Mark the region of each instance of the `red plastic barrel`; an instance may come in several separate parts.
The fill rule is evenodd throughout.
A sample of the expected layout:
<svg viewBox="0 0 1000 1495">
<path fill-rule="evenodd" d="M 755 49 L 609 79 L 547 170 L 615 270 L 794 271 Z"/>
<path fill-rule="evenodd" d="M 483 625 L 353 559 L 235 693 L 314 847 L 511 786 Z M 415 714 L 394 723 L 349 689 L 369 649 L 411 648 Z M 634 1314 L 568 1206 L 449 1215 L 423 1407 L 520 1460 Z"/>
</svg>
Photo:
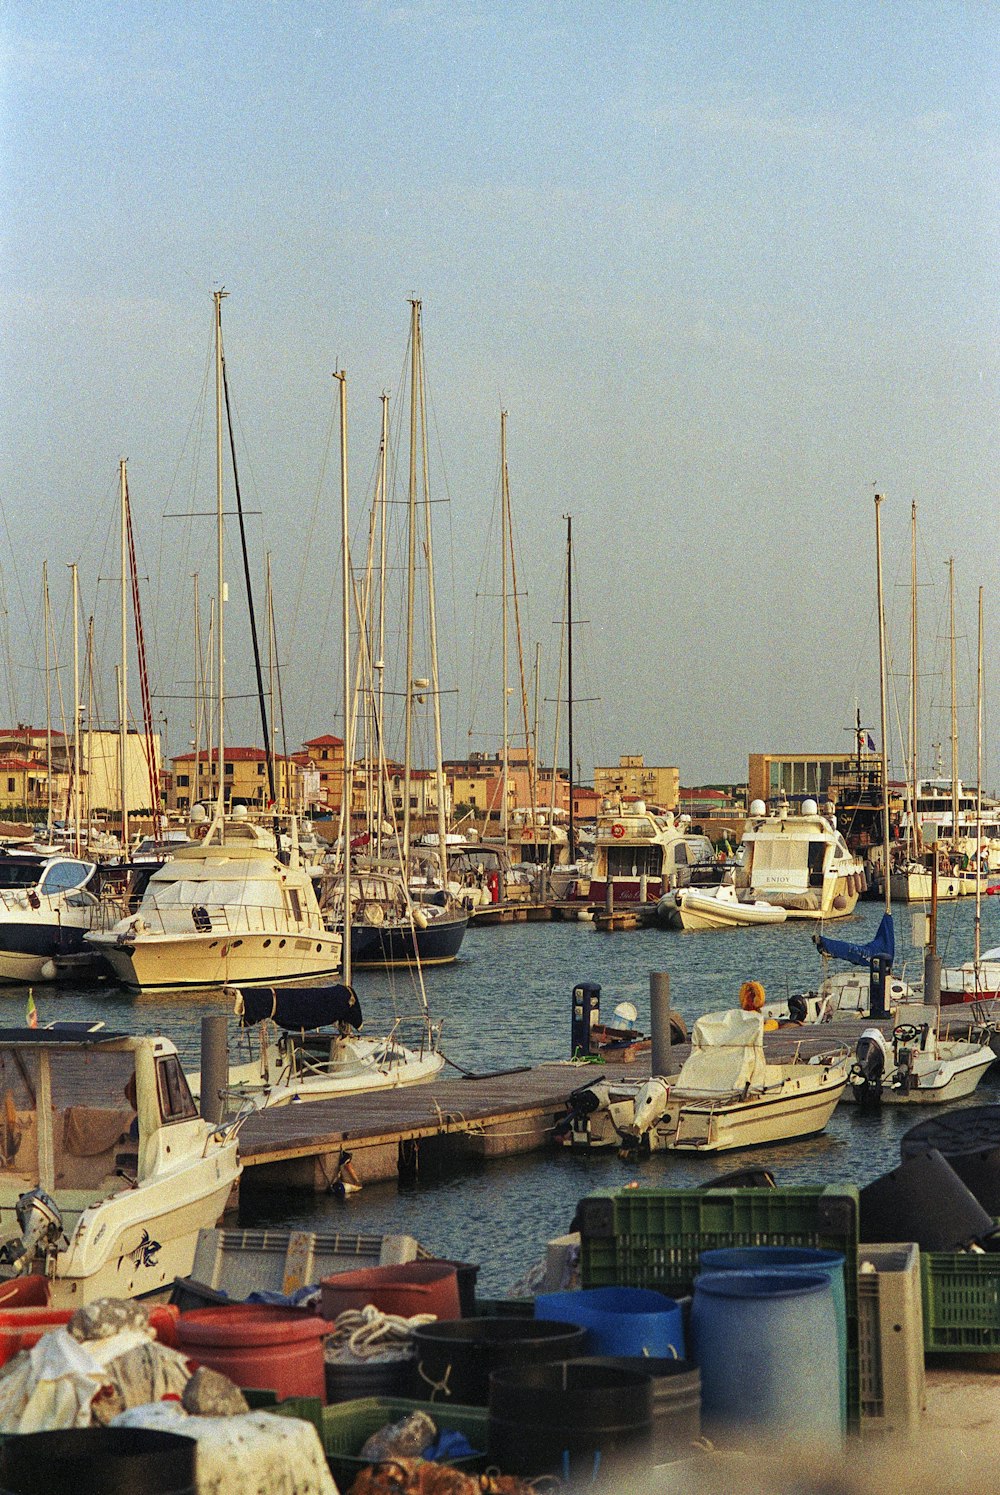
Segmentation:
<svg viewBox="0 0 1000 1495">
<path fill-rule="evenodd" d="M 280 1399 L 293 1396 L 325 1397 L 324 1337 L 331 1327 L 317 1315 L 276 1306 L 235 1303 L 192 1310 L 179 1316 L 176 1326 L 177 1347 L 201 1364 L 222 1372 L 241 1388 L 274 1390 Z"/>
<path fill-rule="evenodd" d="M 347 1309 L 359 1309 L 371 1304 L 384 1313 L 410 1317 L 420 1314 L 433 1314 L 441 1320 L 453 1320 L 461 1316 L 457 1270 L 454 1264 L 438 1261 L 419 1261 L 399 1265 L 371 1268 L 334 1274 L 321 1280 L 321 1311 L 324 1318 L 331 1321 Z"/>
</svg>

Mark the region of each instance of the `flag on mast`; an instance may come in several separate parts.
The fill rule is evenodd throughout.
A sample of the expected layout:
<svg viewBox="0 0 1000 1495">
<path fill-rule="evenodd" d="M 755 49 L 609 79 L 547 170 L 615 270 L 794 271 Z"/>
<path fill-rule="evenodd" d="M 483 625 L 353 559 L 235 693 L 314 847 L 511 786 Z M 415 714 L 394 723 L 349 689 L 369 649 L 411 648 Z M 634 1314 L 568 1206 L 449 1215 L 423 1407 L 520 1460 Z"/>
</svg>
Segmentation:
<svg viewBox="0 0 1000 1495">
<path fill-rule="evenodd" d="M 27 1002 L 26 1019 L 28 1028 L 36 1029 L 38 1025 L 38 1019 L 36 1006 L 33 995 L 33 991 L 30 987 Z"/>
</svg>

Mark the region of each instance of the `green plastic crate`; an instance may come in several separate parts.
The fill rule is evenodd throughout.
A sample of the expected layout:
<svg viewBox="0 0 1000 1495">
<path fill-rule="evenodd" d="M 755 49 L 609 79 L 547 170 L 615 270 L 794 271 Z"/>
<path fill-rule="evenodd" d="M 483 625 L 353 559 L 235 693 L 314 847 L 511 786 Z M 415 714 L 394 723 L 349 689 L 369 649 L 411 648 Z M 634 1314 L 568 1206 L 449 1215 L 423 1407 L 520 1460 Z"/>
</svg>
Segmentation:
<svg viewBox="0 0 1000 1495">
<path fill-rule="evenodd" d="M 921 1278 L 925 1352 L 973 1352 L 1000 1353 L 1000 1253 L 921 1253 Z"/>
<path fill-rule="evenodd" d="M 853 1186 L 832 1186 L 824 1188 L 628 1189 L 585 1197 L 578 1205 L 577 1222 L 581 1235 L 581 1282 L 583 1287 L 622 1286 L 654 1288 L 677 1298 L 690 1294 L 699 1270 L 699 1252 L 712 1248 L 757 1245 L 815 1247 L 844 1253 L 847 1332 L 847 1406 L 849 1427 L 859 1427 L 861 1399 L 857 1283 L 859 1194 Z"/>
<path fill-rule="evenodd" d="M 358 1457 L 359 1451 L 369 1436 L 384 1426 L 398 1421 L 413 1411 L 423 1411 L 433 1419 L 439 1430 L 463 1433 L 473 1448 L 479 1451 L 477 1455 L 446 1461 L 457 1468 L 471 1469 L 484 1464 L 487 1442 L 488 1409 L 402 1399 L 369 1397 L 323 1407 L 321 1436 L 331 1471 L 341 1488 L 347 1490 L 356 1473 L 368 1462 Z"/>
</svg>

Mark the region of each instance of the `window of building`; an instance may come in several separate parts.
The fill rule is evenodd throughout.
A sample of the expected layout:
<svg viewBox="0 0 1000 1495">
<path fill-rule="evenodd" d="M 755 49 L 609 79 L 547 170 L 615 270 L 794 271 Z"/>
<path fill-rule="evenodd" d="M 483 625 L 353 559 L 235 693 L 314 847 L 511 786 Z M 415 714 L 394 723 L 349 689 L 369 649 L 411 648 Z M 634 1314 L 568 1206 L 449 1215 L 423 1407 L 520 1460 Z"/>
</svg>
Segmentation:
<svg viewBox="0 0 1000 1495">
<path fill-rule="evenodd" d="M 12 777 L 8 777 L 7 782 L 7 793 L 14 793 L 16 786 L 16 780 Z"/>
<path fill-rule="evenodd" d="M 225 763 L 225 776 L 232 776 L 234 772 L 234 765 L 231 763 Z"/>
<path fill-rule="evenodd" d="M 187 787 L 189 784 L 189 776 L 179 774 L 177 777 L 177 783 L 178 787 Z"/>
</svg>

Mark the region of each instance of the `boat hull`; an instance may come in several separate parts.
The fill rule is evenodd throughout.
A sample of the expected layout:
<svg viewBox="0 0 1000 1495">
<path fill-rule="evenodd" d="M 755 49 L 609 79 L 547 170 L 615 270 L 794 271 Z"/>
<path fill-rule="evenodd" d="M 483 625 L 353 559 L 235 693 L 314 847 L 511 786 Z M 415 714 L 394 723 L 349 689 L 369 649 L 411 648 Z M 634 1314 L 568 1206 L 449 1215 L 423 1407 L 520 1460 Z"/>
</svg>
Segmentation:
<svg viewBox="0 0 1000 1495">
<path fill-rule="evenodd" d="M 995 1055 L 987 1045 L 980 1054 L 971 1057 L 968 1065 L 956 1070 L 940 1084 L 915 1085 L 906 1090 L 889 1086 L 884 1087 L 881 1094 L 881 1104 L 906 1105 L 946 1104 L 962 1099 L 975 1091 L 986 1070 L 994 1061 Z"/>
<path fill-rule="evenodd" d="M 138 990 L 210 988 L 225 985 L 277 985 L 294 978 L 335 976 L 341 968 L 341 935 L 312 930 L 298 934 L 254 933 L 200 935 L 147 933 L 132 940 L 122 940 L 112 935 L 91 936 L 92 943 L 120 983 Z"/>
<path fill-rule="evenodd" d="M 459 953 L 468 925 L 468 915 L 429 920 L 424 928 L 409 921 L 386 923 L 381 925 L 353 924 L 351 934 L 352 965 L 356 968 L 381 968 L 402 965 L 409 966 L 419 961 L 421 966 L 452 962 Z"/>
<path fill-rule="evenodd" d="M 683 889 L 675 895 L 680 923 L 685 930 L 709 930 L 772 925 L 785 922 L 789 912 L 783 908 L 760 901 L 746 903 Z"/>
<path fill-rule="evenodd" d="M 723 1102 L 676 1101 L 649 1133 L 650 1150 L 690 1151 L 701 1152 L 731 1150 L 799 1139 L 817 1134 L 825 1129 L 848 1081 L 845 1068 L 837 1067 L 795 1080 L 787 1081 L 780 1094 L 756 1096 L 745 1101 Z"/>
</svg>

